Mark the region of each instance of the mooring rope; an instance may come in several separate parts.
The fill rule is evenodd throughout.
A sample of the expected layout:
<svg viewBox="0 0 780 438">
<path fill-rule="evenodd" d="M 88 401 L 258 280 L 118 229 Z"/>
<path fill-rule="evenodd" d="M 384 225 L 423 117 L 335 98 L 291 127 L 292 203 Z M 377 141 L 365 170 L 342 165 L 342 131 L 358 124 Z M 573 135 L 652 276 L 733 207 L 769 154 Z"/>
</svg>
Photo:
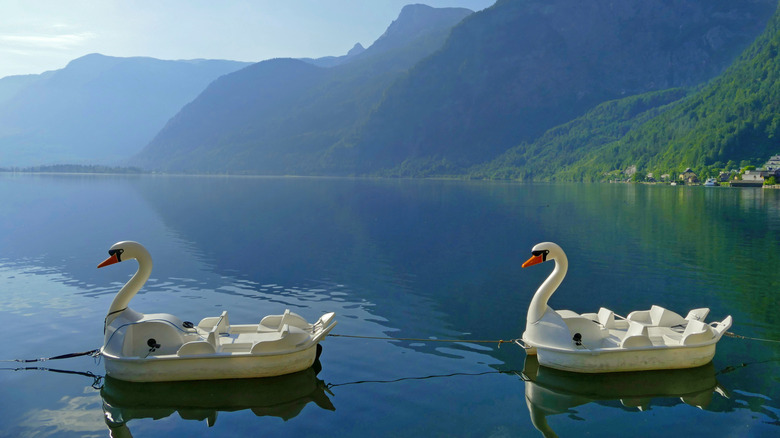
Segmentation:
<svg viewBox="0 0 780 438">
<path fill-rule="evenodd" d="M 70 358 L 91 355 L 89 356 L 97 357 L 100 353 L 100 349 L 96 349 L 92 350 L 78 353 L 72 353 L 55 356 L 46 358 L 28 359 L 20 359 L 6 360 L 2 360 L 2 362 L 19 362 L 23 363 L 40 362 L 52 360 L 66 359 Z"/>
<path fill-rule="evenodd" d="M 443 339 L 421 338 L 401 338 L 386 336 L 368 336 L 337 334 L 329 334 L 328 336 L 337 337 L 378 340 L 393 341 L 434 342 L 459 343 L 493 343 L 498 344 L 498 347 L 505 343 L 514 343 L 525 349 L 529 348 L 523 344 L 521 337 L 508 340 L 479 340 L 457 339 Z M 780 340 L 776 340 L 752 337 L 744 336 L 727 331 L 723 335 L 734 338 L 747 340 L 751 340 L 765 342 L 780 343 Z"/>
<path fill-rule="evenodd" d="M 496 343 L 500 349 L 501 344 L 508 343 L 516 343 L 521 339 L 499 340 L 480 340 L 458 339 L 442 339 L 420 338 L 401 338 L 385 336 L 363 336 L 355 335 L 333 334 L 329 334 L 328 336 L 337 337 L 378 340 L 397 341 L 430 342 L 462 343 Z"/>
<path fill-rule="evenodd" d="M 743 336 L 728 331 L 723 334 L 729 337 L 740 339 L 759 341 L 765 342 L 780 343 L 780 340 L 775 340 L 759 338 Z"/>
</svg>

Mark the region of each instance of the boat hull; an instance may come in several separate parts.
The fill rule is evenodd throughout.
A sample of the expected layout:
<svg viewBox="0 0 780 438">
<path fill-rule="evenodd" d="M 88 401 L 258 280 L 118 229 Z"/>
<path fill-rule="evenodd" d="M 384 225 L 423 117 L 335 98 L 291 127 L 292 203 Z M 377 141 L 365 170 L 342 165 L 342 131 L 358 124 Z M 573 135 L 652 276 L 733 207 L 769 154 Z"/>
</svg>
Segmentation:
<svg viewBox="0 0 780 438">
<path fill-rule="evenodd" d="M 150 382 L 229 379 L 271 377 L 294 373 L 307 369 L 313 365 L 317 357 L 318 344 L 314 344 L 305 349 L 285 354 L 263 355 L 224 353 L 187 357 L 179 357 L 175 355 L 125 358 L 103 353 L 107 375 L 116 379 L 133 382 Z"/>
<path fill-rule="evenodd" d="M 537 346 L 533 350 L 529 350 L 529 355 L 535 350 L 539 364 L 551 368 L 567 371 L 583 373 L 599 373 L 693 368 L 701 366 L 711 362 L 715 354 L 715 343 L 704 345 L 694 346 L 620 350 L 567 350 Z"/>
</svg>

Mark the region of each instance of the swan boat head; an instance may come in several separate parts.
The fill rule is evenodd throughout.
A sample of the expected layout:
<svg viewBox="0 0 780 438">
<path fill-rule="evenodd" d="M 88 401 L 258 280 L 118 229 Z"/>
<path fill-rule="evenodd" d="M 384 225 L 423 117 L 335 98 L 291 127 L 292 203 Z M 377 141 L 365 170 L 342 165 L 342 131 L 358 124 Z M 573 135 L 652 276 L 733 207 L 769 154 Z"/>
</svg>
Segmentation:
<svg viewBox="0 0 780 438">
<path fill-rule="evenodd" d="M 550 242 L 543 242 L 534 246 L 532 250 L 532 257 L 525 262 L 522 266 L 524 268 L 549 261 L 555 261 L 555 267 L 550 275 L 542 284 L 536 292 L 529 307 L 527 318 L 527 326 L 536 323 L 541 320 L 548 309 L 547 303 L 549 299 L 561 283 L 566 274 L 568 267 L 568 260 L 563 250 L 557 244 Z"/>
<path fill-rule="evenodd" d="M 118 314 L 127 309 L 130 301 L 136 294 L 149 278 L 152 268 L 152 259 L 148 251 L 139 243 L 131 241 L 123 241 L 112 245 L 108 252 L 110 256 L 98 265 L 99 268 L 130 260 L 136 260 L 138 263 L 138 270 L 133 276 L 119 291 L 113 301 L 108 311 L 106 318 L 106 324 L 109 324 Z"/>
</svg>

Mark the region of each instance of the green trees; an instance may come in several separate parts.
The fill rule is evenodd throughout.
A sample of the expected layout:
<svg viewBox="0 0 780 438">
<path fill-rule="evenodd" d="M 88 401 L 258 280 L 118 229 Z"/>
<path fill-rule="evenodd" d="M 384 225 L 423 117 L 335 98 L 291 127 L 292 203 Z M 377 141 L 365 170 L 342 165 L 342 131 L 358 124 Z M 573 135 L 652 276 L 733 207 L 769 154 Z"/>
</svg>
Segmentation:
<svg viewBox="0 0 780 438">
<path fill-rule="evenodd" d="M 701 88 L 690 90 L 690 94 L 678 89 L 649 93 L 604 103 L 578 119 L 552 129 L 531 143 L 517 146 L 485 167 L 474 169 L 473 173 L 504 174 L 532 173 L 536 180 L 604 180 L 610 172 L 624 170 L 636 165 L 638 173 L 670 174 L 677 175 L 687 167 L 691 167 L 701 179 L 717 176 L 720 170 L 733 170 L 762 164 L 768 157 L 777 152 L 780 133 L 780 16 L 776 13 L 761 36 L 720 76 Z"/>
</svg>

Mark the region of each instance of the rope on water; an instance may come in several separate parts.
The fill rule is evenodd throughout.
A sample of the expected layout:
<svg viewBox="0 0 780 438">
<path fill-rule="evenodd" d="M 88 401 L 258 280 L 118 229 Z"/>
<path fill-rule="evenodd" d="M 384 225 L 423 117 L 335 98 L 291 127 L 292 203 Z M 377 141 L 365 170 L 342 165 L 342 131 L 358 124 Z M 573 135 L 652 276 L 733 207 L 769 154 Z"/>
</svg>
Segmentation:
<svg viewBox="0 0 780 438">
<path fill-rule="evenodd" d="M 728 331 L 723 334 L 729 337 L 740 339 L 759 341 L 765 342 L 780 343 L 780 340 L 775 340 L 759 338 L 743 336 Z"/>
<path fill-rule="evenodd" d="M 66 359 L 71 358 L 90 355 L 89 356 L 96 357 L 100 355 L 100 349 L 96 349 L 92 350 L 78 353 L 72 353 L 55 356 L 47 358 L 28 359 L 24 359 L 2 360 L 2 362 L 19 362 L 23 363 L 40 362 L 52 360 Z"/>
<path fill-rule="evenodd" d="M 520 339 L 500 340 L 480 340 L 458 339 L 442 339 L 420 338 L 399 338 L 384 336 L 363 336 L 355 335 L 333 334 L 329 334 L 328 336 L 337 337 L 378 340 L 395 341 L 403 341 L 426 342 L 435 342 L 458 343 L 493 343 L 498 344 L 498 348 L 505 343 L 516 343 Z"/>
<path fill-rule="evenodd" d="M 337 337 L 378 340 L 393 341 L 434 342 L 457 343 L 491 343 L 498 344 L 499 349 L 503 343 L 511 343 L 516 344 L 524 349 L 530 348 L 522 342 L 522 339 L 518 338 L 507 340 L 479 340 L 457 339 L 442 339 L 420 338 L 400 338 L 385 336 L 367 336 L 336 334 L 329 334 L 328 336 Z M 780 340 L 775 340 L 743 336 L 728 331 L 723 334 L 733 338 L 747 340 L 751 340 L 765 342 L 780 343 Z"/>
</svg>

